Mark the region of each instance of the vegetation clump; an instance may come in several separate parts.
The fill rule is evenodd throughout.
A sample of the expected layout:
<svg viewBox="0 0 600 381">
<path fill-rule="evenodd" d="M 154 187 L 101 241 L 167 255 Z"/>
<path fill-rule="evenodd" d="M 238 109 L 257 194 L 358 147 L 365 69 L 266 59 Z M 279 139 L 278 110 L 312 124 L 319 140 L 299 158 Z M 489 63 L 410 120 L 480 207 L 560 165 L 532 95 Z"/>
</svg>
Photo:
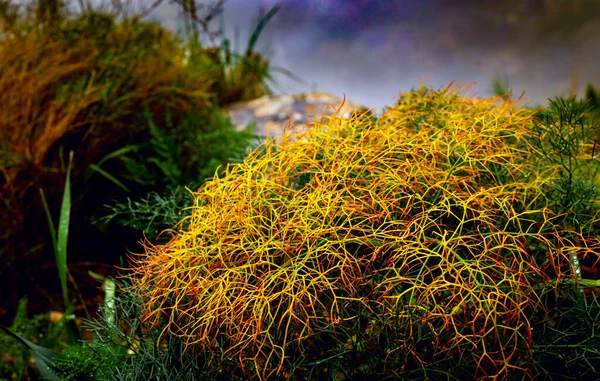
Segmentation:
<svg viewBox="0 0 600 381">
<path fill-rule="evenodd" d="M 560 216 L 544 198 L 544 190 L 558 174 L 555 165 L 543 165 L 535 137 L 546 139 L 545 132 L 534 133 L 535 113 L 498 98 L 480 99 L 459 94 L 467 89 L 451 85 L 437 92 L 425 87 L 400 95 L 398 103 L 376 121 L 363 115 L 347 119 L 335 116 L 316 121 L 302 131 L 286 132 L 281 144 L 269 139 L 242 163 L 228 166 L 223 176 L 216 176 L 194 194 L 194 206 L 166 245 L 146 243 L 145 254 L 133 257 L 131 289 L 141 301 L 142 321 L 163 331 L 163 337 L 179 336 L 187 352 L 203 353 L 219 372 L 239 372 L 260 379 L 283 377 L 343 379 L 365 375 L 412 378 L 461 377 L 525 377 L 533 372 L 532 331 L 545 321 L 546 298 L 564 287 L 570 287 L 576 273 L 569 253 L 598 254 L 578 244 L 582 231 L 558 223 Z"/>
<path fill-rule="evenodd" d="M 227 103 L 244 100 L 243 96 L 230 81 L 231 75 L 253 89 L 253 95 L 265 95 L 261 83 L 267 75 L 268 62 L 250 48 L 248 55 L 261 62 L 261 73 L 245 59 L 230 60 L 226 63 L 214 61 L 214 49 L 197 44 L 192 59 L 186 62 L 188 43 L 157 23 L 142 20 L 141 15 L 129 15 L 105 6 L 94 8 L 87 2 L 77 14 L 62 1 L 32 1 L 24 2 L 3 1 L 0 5 L 0 101 L 4 106 L 0 111 L 0 243 L 2 286 L 25 291 L 2 299 L 0 307 L 14 311 L 19 298 L 28 293 L 40 295 L 47 286 L 24 278 L 24 274 L 37 274 L 42 270 L 30 264 L 45 265 L 53 258 L 39 190 L 43 189 L 52 214 L 57 213 L 69 152 L 74 152 L 73 183 L 73 219 L 79 222 L 72 227 L 70 246 L 73 261 L 116 265 L 127 249 L 136 246 L 144 232 L 152 239 L 169 225 L 150 226 L 147 231 L 135 231 L 121 214 L 109 216 L 105 207 L 128 199 L 135 203 L 151 192 L 161 195 L 175 188 L 197 187 L 224 164 L 241 160 L 256 138 L 251 127 L 239 132 L 219 108 Z M 225 101 L 218 93 L 227 90 L 231 93 Z M 30 298 L 30 303 L 34 308 L 40 303 Z M 218 47 L 219 55 L 227 49 Z M 218 81 L 214 70 L 221 72 Z M 101 239 L 108 234 L 112 239 Z"/>
</svg>

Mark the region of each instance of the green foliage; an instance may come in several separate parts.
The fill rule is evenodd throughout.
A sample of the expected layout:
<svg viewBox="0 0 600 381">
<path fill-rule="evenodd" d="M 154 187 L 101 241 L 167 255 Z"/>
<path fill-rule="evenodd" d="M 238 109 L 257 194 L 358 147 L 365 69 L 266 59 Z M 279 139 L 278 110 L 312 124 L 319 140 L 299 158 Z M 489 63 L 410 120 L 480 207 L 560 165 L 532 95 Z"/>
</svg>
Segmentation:
<svg viewBox="0 0 600 381">
<path fill-rule="evenodd" d="M 599 284 L 597 280 L 586 278 L 596 275 L 584 272 L 579 261 L 586 261 L 590 268 L 596 268 L 600 262 L 600 249 L 597 238 L 600 233 L 597 227 L 600 191 L 598 187 L 600 163 L 598 159 L 598 120 L 595 116 L 595 106 L 591 97 L 586 101 L 571 98 L 551 98 L 549 107 L 536 113 L 536 118 L 529 139 L 535 148 L 534 157 L 539 168 L 550 168 L 550 181 L 542 188 L 545 196 L 541 201 L 554 212 L 556 221 L 565 227 L 564 235 L 575 240 L 580 240 L 566 231 L 569 227 L 583 232 L 582 250 L 571 250 L 572 282 L 565 282 L 562 290 L 544 295 L 544 303 L 547 307 L 546 321 L 534 330 L 532 347 L 538 379 L 553 380 L 596 378 L 600 377 L 600 345 L 595 339 L 600 323 Z"/>
<path fill-rule="evenodd" d="M 116 15 L 96 10 L 91 9 L 86 12 L 79 14 L 77 17 L 67 20 L 58 33 L 60 37 L 70 44 L 77 44 L 83 39 L 88 40 L 92 40 L 105 50 L 110 42 L 110 36 L 112 31 L 115 27 L 116 21 L 115 22 Z"/>
<path fill-rule="evenodd" d="M 175 125 L 168 111 L 163 122 L 159 126 L 145 107 L 144 111 L 149 131 L 148 143 L 141 144 L 119 157 L 124 166 L 119 176 L 130 183 L 149 185 L 155 190 L 163 189 L 167 186 L 185 185 L 195 188 L 201 185 L 205 179 L 213 177 L 219 168 L 229 163 L 242 161 L 252 141 L 257 138 L 250 129 L 237 132 L 234 125 L 217 109 L 208 110 L 201 114 L 193 111 L 188 113 Z M 223 168 L 218 172 L 222 173 Z"/>
<path fill-rule="evenodd" d="M 114 307 L 110 312 L 104 306 L 99 318 L 86 322 L 87 328 L 95 334 L 93 340 L 87 343 L 90 352 L 97 363 L 107 363 L 105 379 L 133 381 L 143 379 L 195 380 L 209 380 L 209 374 L 205 354 L 185 351 L 183 344 L 177 335 L 162 335 L 160 329 L 150 327 L 141 317 L 141 310 L 140 301 L 132 291 L 127 289 L 132 285 L 126 280 L 116 282 L 117 295 L 114 300 Z"/>
<path fill-rule="evenodd" d="M 492 81 L 492 85 L 491 92 L 495 95 L 500 97 L 503 99 L 510 99 L 512 94 L 512 90 L 510 87 L 509 80 L 507 75 L 501 75 L 500 73 L 496 73 Z"/>
<path fill-rule="evenodd" d="M 597 338 L 600 324 L 600 294 L 587 300 L 583 289 L 574 286 L 554 295 L 547 295 L 551 300 L 544 301 L 548 308 L 546 322 L 533 331 L 533 340 L 532 347 L 534 356 L 533 360 L 536 368 L 536 380 L 567 380 L 596 379 L 600 378 L 600 342 Z"/>
<path fill-rule="evenodd" d="M 193 198 L 191 192 L 181 186 L 170 187 L 163 193 L 151 192 L 141 199 L 135 200 L 128 198 L 126 202 L 116 202 L 111 205 L 107 205 L 107 214 L 96 222 L 101 226 L 111 223 L 117 223 L 138 232 L 142 232 L 146 238 L 154 242 L 159 239 L 159 235 L 163 230 L 171 228 L 189 214 L 189 206 L 192 206 Z M 168 238 L 160 238 L 161 241 Z M 181 227 L 185 228 L 185 224 Z"/>
<path fill-rule="evenodd" d="M 107 204 L 104 216 L 98 218 L 99 226 L 106 228 L 106 224 L 113 223 L 144 233 L 148 239 L 154 240 L 161 231 L 173 227 L 185 214 L 184 209 L 191 206 L 192 197 L 185 188 L 196 189 L 207 179 L 223 173 L 228 163 L 242 162 L 257 136 L 252 133 L 252 126 L 238 132 L 230 121 L 217 109 L 211 109 L 205 117 L 191 111 L 179 125 L 175 126 L 167 113 L 164 126 L 157 126 L 148 114 L 150 138 L 147 143 L 135 146 L 115 157 L 122 163 L 122 167 L 113 167 L 112 172 L 119 173 L 120 180 L 131 186 L 145 185 L 151 187 L 152 191 L 140 198 L 127 197 L 125 201 L 116 200 L 111 204 Z"/>
<path fill-rule="evenodd" d="M 55 323 L 48 323 L 48 316 L 40 315 L 30 319 L 26 318 L 26 299 L 21 299 L 19 309 L 11 328 L 0 327 L 0 343 L 2 347 L 0 354 L 4 357 L 6 366 L 0 369 L 0 377 L 22 378 L 35 372 L 29 360 L 30 356 L 34 359 L 38 371 L 44 380 L 89 380 L 94 379 L 107 380 L 113 368 L 123 362 L 126 350 L 121 346 L 94 345 L 94 341 L 80 342 L 72 342 L 60 352 L 56 351 L 64 345 L 64 337 L 71 329 L 64 318 Z M 104 315 L 106 327 L 114 327 L 114 302 L 107 290 L 105 312 L 109 305 L 113 308 Z M 104 280 L 107 287 L 110 281 Z M 27 339 L 29 336 L 35 343 Z"/>
<path fill-rule="evenodd" d="M 27 312 L 27 298 L 22 298 L 19 302 L 18 308 L 12 324 L 9 328 L 13 333 L 36 344 L 41 347 L 50 348 L 58 348 L 59 343 L 63 341 L 67 333 L 65 323 L 61 321 L 54 323 L 49 323 L 47 314 L 33 316 L 29 318 Z M 37 373 L 37 369 L 33 367 L 30 361 L 32 356 L 31 349 L 2 330 L 0 330 L 0 371 L 0 378 L 11 379 L 24 379 Z"/>
<path fill-rule="evenodd" d="M 53 364 L 51 367 L 53 373 L 57 375 L 60 380 L 67 381 L 102 380 L 109 380 L 113 368 L 119 365 L 123 358 L 111 348 L 104 345 L 93 346 L 89 341 L 75 345 L 69 345 L 64 351 L 53 358 Z"/>
<path fill-rule="evenodd" d="M 200 50 L 196 49 L 197 40 L 189 35 L 189 53 L 188 66 L 193 70 L 198 70 L 210 73 L 210 77 L 215 79 L 211 88 L 216 97 L 215 103 L 221 106 L 227 105 L 234 102 L 254 99 L 266 95 L 273 95 L 271 84 L 277 86 L 277 82 L 271 73 L 281 73 L 300 83 L 307 83 L 285 68 L 271 66 L 266 58 L 254 50 L 257 42 L 263 30 L 279 10 L 280 6 L 275 6 L 265 13 L 261 10 L 257 24 L 251 33 L 247 48 L 242 52 L 231 49 L 231 40 L 223 38 L 220 44 Z M 205 23 L 200 22 L 205 32 L 209 37 L 213 34 L 208 31 Z M 220 30 L 220 34 L 224 34 L 224 30 Z M 237 41 L 233 42 L 237 47 Z"/>
<path fill-rule="evenodd" d="M 592 115 L 596 118 L 600 118 L 600 93 L 592 84 L 588 84 L 586 88 L 586 99 L 589 104 L 591 108 Z M 597 133 L 596 138 L 600 140 L 600 134 Z"/>
<path fill-rule="evenodd" d="M 590 116 L 593 108 L 590 102 L 579 101 L 574 98 L 567 99 L 555 98 L 550 101 L 550 106 L 546 109 L 536 113 L 537 121 L 532 130 L 533 134 L 531 139 L 538 151 L 541 166 L 551 166 L 555 173 L 554 181 L 545 188 L 546 199 L 550 201 L 550 207 L 562 216 L 565 224 L 572 227 L 590 229 L 595 217 L 599 210 L 598 198 L 600 195 L 598 186 L 600 179 L 600 162 L 598 153 L 600 149 L 596 140 L 600 121 Z"/>
</svg>

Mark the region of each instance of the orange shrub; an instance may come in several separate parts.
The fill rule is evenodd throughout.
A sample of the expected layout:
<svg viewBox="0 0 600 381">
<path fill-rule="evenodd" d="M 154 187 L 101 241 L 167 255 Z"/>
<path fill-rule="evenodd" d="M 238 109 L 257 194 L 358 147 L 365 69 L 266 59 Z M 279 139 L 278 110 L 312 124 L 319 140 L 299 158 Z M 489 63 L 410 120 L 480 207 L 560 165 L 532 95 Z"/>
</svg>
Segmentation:
<svg viewBox="0 0 600 381">
<path fill-rule="evenodd" d="M 309 379 L 319 373 L 334 377 L 364 374 L 424 378 L 459 370 L 462 378 L 527 377 L 532 372 L 532 328 L 544 319 L 543 295 L 559 287 L 572 273 L 568 252 L 579 249 L 573 238 L 579 235 L 553 223 L 553 212 L 544 207 L 540 189 L 552 176 L 554 169 L 537 168 L 530 155 L 536 151 L 528 139 L 533 112 L 499 100 L 463 97 L 455 85 L 435 92 L 424 87 L 401 95 L 397 104 L 374 123 L 364 115 L 346 120 L 336 116 L 309 124 L 306 129 L 287 133 L 279 145 L 270 139 L 240 164 L 229 166 L 224 177 L 216 177 L 194 193 L 195 201 L 186 229 L 176 229 L 170 242 L 164 245 L 146 244 L 146 253 L 132 258 L 134 290 L 145 305 L 144 319 L 159 329 L 180 337 L 189 350 L 207 353 L 222 372 L 242 370 L 259 379 L 293 374 L 299 379 Z"/>
</svg>

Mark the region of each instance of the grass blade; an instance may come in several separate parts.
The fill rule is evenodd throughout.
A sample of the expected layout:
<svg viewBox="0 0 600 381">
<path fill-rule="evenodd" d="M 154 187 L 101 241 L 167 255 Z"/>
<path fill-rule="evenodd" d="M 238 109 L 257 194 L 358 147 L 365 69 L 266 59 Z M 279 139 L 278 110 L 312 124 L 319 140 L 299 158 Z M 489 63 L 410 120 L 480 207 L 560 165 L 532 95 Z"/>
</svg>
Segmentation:
<svg viewBox="0 0 600 381">
<path fill-rule="evenodd" d="M 99 281 L 103 282 L 105 292 L 104 301 L 107 322 L 112 326 L 116 325 L 115 324 L 115 294 L 116 286 L 114 280 L 110 278 L 97 274 L 91 271 L 88 271 L 88 274 L 93 278 Z"/>
<path fill-rule="evenodd" d="M 105 162 L 110 159 L 120 157 L 118 156 L 123 156 L 129 153 L 130 152 L 134 152 L 138 151 L 141 147 L 141 145 L 130 145 L 123 147 L 112 152 L 108 154 L 101 159 L 96 166 L 100 167 Z"/>
<path fill-rule="evenodd" d="M 90 164 L 89 168 L 97 172 L 102 175 L 107 179 L 112 182 L 119 187 L 127 192 L 131 193 L 131 190 L 116 178 L 106 171 L 98 166 L 94 164 Z"/>
<path fill-rule="evenodd" d="M 7 334 L 31 350 L 33 358 L 40 373 L 44 379 L 55 380 L 60 380 L 50 369 L 50 365 L 54 366 L 53 358 L 57 353 L 47 348 L 41 347 L 13 332 L 8 328 L 0 324 L 0 328 Z"/>
<path fill-rule="evenodd" d="M 56 261 L 64 299 L 65 301 L 65 306 L 69 305 L 68 291 L 67 286 L 67 244 L 69 228 L 71 205 L 70 178 L 70 174 L 72 167 L 73 155 L 73 151 L 71 151 L 69 157 L 69 161 L 67 169 L 65 184 L 60 212 L 57 236 L 57 242 Z"/>
<path fill-rule="evenodd" d="M 39 189 L 43 205 L 47 218 L 51 237 L 53 245 L 54 251 L 56 254 L 58 250 L 58 248 L 56 230 L 54 225 L 44 193 L 42 189 L 41 188 Z"/>
<path fill-rule="evenodd" d="M 279 11 L 280 7 L 275 5 L 264 17 L 262 17 L 258 24 L 253 31 L 250 38 L 245 54 L 246 57 L 249 57 L 254 48 L 255 45 L 262 31 L 273 16 Z"/>
</svg>

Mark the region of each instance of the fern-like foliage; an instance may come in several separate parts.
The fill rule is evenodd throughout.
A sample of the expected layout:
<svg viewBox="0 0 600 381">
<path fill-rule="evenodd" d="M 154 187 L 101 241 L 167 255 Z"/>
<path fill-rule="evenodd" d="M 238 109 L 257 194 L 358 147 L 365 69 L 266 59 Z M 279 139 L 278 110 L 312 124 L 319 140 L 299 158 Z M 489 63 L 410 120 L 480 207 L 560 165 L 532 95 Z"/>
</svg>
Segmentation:
<svg viewBox="0 0 600 381">
<path fill-rule="evenodd" d="M 181 219 L 189 214 L 189 208 L 193 202 L 193 198 L 190 192 L 182 186 L 174 186 L 161 193 L 153 191 L 149 193 L 144 197 L 137 199 L 127 198 L 127 202 L 116 202 L 111 205 L 107 205 L 107 214 L 99 219 L 97 222 L 100 226 L 112 223 L 116 223 L 122 226 L 144 233 L 145 237 L 153 241 L 157 239 L 160 233 L 166 229 L 171 228 L 178 223 Z"/>
<path fill-rule="evenodd" d="M 92 354 L 96 362 L 111 364 L 107 367 L 96 368 L 95 372 L 105 372 L 102 379 L 126 381 L 146 380 L 172 380 L 179 381 L 233 379 L 229 378 L 220 378 L 218 368 L 208 368 L 207 354 L 199 352 L 184 351 L 183 341 L 175 335 L 162 335 L 159 329 L 151 328 L 140 318 L 141 314 L 140 300 L 131 289 L 130 281 L 126 280 L 115 281 L 118 292 L 112 312 L 105 306 L 101 309 L 100 318 L 85 322 L 88 329 L 94 333 L 94 339 L 88 343 L 89 347 L 85 351 L 74 355 L 70 359 L 81 360 L 85 353 Z M 66 361 L 65 371 L 71 370 L 76 361 L 70 364 Z"/>
</svg>

